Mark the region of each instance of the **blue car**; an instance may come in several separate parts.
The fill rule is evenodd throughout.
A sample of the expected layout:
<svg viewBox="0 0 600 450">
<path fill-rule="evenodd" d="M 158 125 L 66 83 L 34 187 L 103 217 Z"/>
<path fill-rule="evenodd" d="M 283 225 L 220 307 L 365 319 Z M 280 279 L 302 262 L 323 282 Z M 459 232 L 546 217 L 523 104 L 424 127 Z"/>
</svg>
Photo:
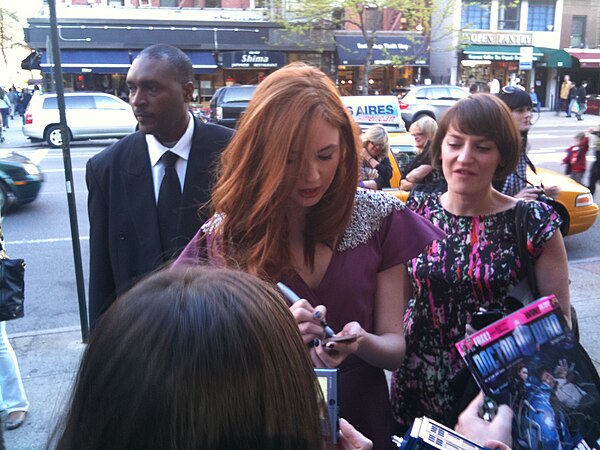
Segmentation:
<svg viewBox="0 0 600 450">
<path fill-rule="evenodd" d="M 25 156 L 10 150 L 0 151 L 0 205 L 2 205 L 2 215 L 6 213 L 13 207 L 31 202 L 35 200 L 40 190 L 43 179 L 43 175 L 38 166 Z"/>
</svg>

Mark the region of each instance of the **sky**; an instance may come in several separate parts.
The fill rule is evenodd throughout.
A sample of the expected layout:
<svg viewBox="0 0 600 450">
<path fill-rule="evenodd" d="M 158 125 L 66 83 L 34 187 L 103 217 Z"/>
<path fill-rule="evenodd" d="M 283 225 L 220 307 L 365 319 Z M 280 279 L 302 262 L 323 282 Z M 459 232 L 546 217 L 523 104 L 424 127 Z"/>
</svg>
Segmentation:
<svg viewBox="0 0 600 450">
<path fill-rule="evenodd" d="M 7 63 L 0 56 L 0 85 L 7 88 L 13 85 L 19 87 L 23 87 L 27 85 L 27 80 L 34 76 L 38 76 L 39 73 L 27 71 L 20 69 L 20 62 L 31 52 L 25 48 L 15 48 L 7 51 Z M 0 0 L 0 6 L 10 11 L 16 12 L 20 20 L 21 25 L 13 30 L 13 39 L 24 43 L 22 29 L 27 23 L 27 18 L 36 14 L 42 6 L 42 0 Z"/>
</svg>

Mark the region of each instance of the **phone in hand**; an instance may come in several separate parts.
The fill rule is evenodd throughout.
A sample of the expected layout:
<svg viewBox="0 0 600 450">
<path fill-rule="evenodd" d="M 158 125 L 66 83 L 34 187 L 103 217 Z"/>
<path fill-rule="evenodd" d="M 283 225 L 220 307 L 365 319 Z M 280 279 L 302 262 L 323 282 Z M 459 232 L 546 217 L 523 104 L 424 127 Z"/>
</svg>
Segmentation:
<svg viewBox="0 0 600 450">
<path fill-rule="evenodd" d="M 337 335 L 326 339 L 322 342 L 325 344 L 329 342 L 352 342 L 356 340 L 358 336 L 356 335 L 358 334 L 350 334 L 348 335 Z"/>
</svg>

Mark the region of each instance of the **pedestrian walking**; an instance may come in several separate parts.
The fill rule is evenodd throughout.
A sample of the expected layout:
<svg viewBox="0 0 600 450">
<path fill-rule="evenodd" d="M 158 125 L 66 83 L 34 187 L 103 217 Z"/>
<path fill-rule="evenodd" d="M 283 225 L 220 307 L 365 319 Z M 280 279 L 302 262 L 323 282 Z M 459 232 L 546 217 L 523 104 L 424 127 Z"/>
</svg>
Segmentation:
<svg viewBox="0 0 600 450">
<path fill-rule="evenodd" d="M 19 96 L 17 92 L 15 87 L 14 86 L 10 88 L 9 89 L 8 96 L 11 105 L 10 116 L 11 119 L 15 119 L 14 118 L 15 113 L 17 113 L 17 109 L 20 101 Z"/>
<path fill-rule="evenodd" d="M 577 90 L 577 95 L 576 102 L 577 100 L 578 110 L 576 116 L 579 121 L 583 120 L 582 115 L 586 112 L 587 108 L 587 82 L 585 79 L 581 84 L 581 85 Z"/>
<path fill-rule="evenodd" d="M 588 186 L 592 194 L 594 194 L 597 182 L 600 181 L 600 124 L 594 129 L 588 130 L 590 134 L 595 135 L 594 151 L 595 149 L 595 160 L 591 168 Z"/>
<path fill-rule="evenodd" d="M 568 99 L 569 101 L 566 113 L 566 117 L 572 117 L 573 108 L 577 105 L 577 88 L 576 86 L 573 82 L 570 89 Z"/>
<path fill-rule="evenodd" d="M 565 166 L 565 174 L 569 175 L 575 182 L 582 183 L 587 164 L 586 157 L 589 147 L 589 140 L 584 132 L 580 132 L 575 135 L 575 144 L 569 147 L 566 151 L 566 155 L 562 162 Z"/>
<path fill-rule="evenodd" d="M 4 129 L 9 128 L 10 104 L 10 100 L 8 98 L 6 91 L 0 88 L 0 111 L 2 118 L 3 125 Z"/>
<path fill-rule="evenodd" d="M 569 114 L 568 106 L 569 100 L 569 92 L 572 86 L 571 87 L 570 75 L 565 75 L 562 82 L 560 87 L 560 91 L 559 95 L 560 99 L 559 112 L 562 110 Z"/>
</svg>

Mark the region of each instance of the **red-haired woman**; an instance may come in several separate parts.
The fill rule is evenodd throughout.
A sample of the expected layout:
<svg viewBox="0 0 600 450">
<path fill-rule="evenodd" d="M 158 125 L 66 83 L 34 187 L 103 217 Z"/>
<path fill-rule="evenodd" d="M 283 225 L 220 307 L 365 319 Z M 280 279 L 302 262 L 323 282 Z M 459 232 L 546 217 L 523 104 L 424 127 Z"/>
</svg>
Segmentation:
<svg viewBox="0 0 600 450">
<path fill-rule="evenodd" d="M 405 350 L 402 317 L 411 288 L 406 263 L 433 240 L 442 236 L 440 231 L 388 194 L 371 190 L 357 190 L 361 144 L 358 128 L 341 101 L 331 80 L 316 68 L 300 63 L 293 63 L 271 74 L 259 85 L 234 137 L 222 156 L 221 174 L 211 198 L 216 213 L 186 248 L 176 265 L 205 259 L 210 263 L 243 269 L 272 282 L 282 281 L 301 297 L 291 308 L 315 367 L 340 367 L 340 414 L 374 442 L 374 449 L 391 448 L 392 418 L 384 369 L 395 369 L 402 361 Z M 352 342 L 322 342 L 325 336 L 322 322 L 325 318 L 334 330 L 342 335 L 357 334 Z"/>
</svg>

